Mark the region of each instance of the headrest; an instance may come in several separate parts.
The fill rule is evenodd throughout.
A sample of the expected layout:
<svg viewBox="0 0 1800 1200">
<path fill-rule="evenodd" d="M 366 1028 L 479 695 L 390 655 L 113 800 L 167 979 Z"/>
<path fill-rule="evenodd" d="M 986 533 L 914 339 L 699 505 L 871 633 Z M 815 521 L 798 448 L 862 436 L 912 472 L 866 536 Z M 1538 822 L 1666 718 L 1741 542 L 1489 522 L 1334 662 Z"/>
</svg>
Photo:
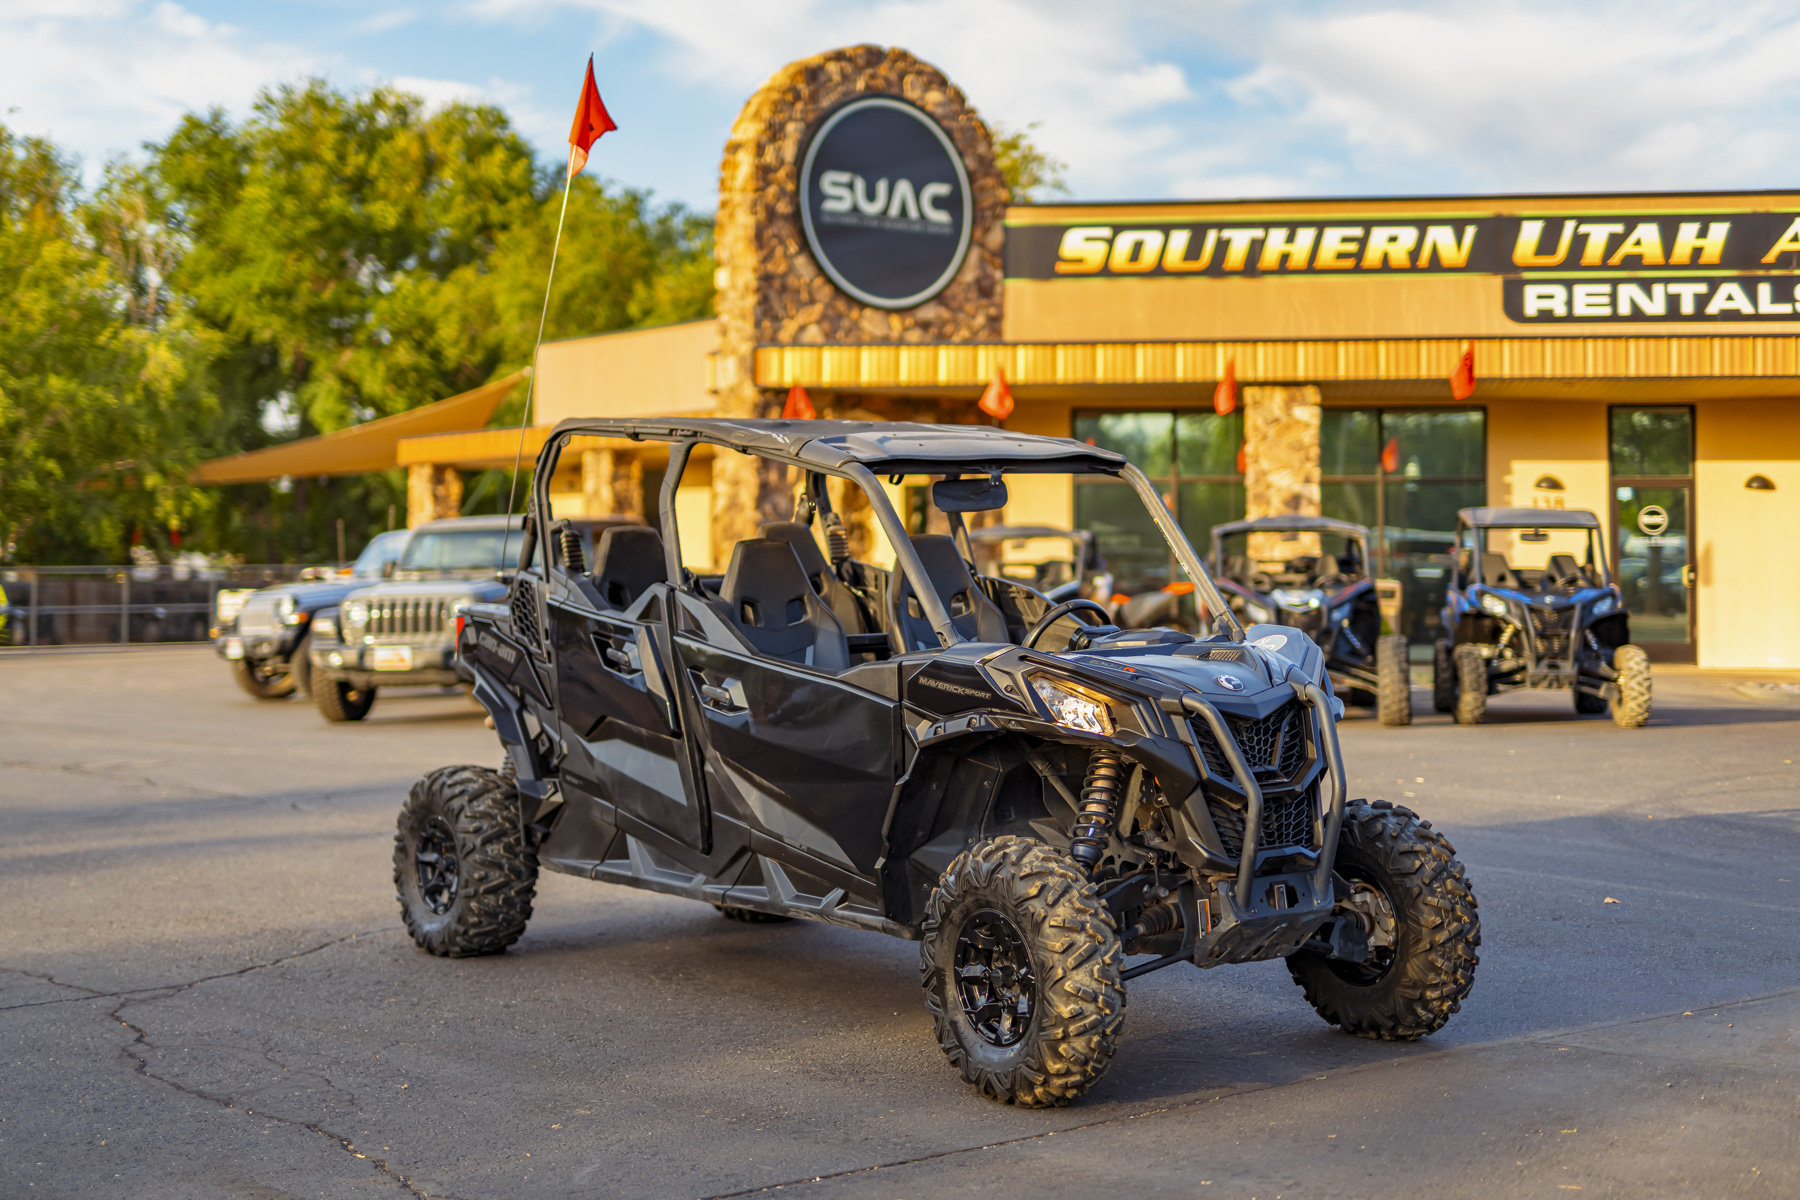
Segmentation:
<svg viewBox="0 0 1800 1200">
<path fill-rule="evenodd" d="M 779 538 L 741 540 L 734 549 L 721 589 L 721 597 L 743 624 L 761 629 L 780 630 L 807 620 L 806 599 L 814 593 L 791 544 Z"/>
<path fill-rule="evenodd" d="M 770 522 L 761 526 L 759 532 L 761 538 L 781 540 L 789 544 L 793 549 L 805 575 L 811 578 L 826 573 L 830 568 L 808 526 L 795 522 Z"/>
<path fill-rule="evenodd" d="M 612 526 L 603 532 L 596 546 L 593 578 L 597 589 L 607 604 L 620 609 L 628 608 L 651 584 L 668 581 L 663 542 L 658 531 L 646 526 Z"/>
</svg>

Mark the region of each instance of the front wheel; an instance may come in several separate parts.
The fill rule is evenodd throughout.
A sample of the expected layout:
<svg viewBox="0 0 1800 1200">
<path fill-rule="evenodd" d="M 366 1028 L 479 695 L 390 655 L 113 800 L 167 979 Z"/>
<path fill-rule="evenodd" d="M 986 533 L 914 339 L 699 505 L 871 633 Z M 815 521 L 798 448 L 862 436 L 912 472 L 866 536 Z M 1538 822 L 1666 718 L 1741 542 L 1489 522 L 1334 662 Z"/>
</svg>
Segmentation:
<svg viewBox="0 0 1800 1200">
<path fill-rule="evenodd" d="M 1407 639 L 1402 635 L 1391 635 L 1380 638 L 1377 643 L 1377 673 L 1378 677 L 1377 710 L 1379 723 L 1385 726 L 1409 726 L 1412 720 L 1410 665 Z"/>
<path fill-rule="evenodd" d="M 1107 1070 L 1122 1026 L 1126 999 L 1121 976 L 1124 955 L 1114 920 L 1091 882 L 1073 860 L 1038 840 L 1004 835 L 973 847 L 953 860 L 930 897 L 922 930 L 921 975 L 939 1046 L 965 1079 L 989 1098 L 1028 1107 L 1064 1106 L 1085 1093 Z"/>
<path fill-rule="evenodd" d="M 1434 644 L 1433 704 L 1434 710 L 1439 713 L 1446 714 L 1454 712 L 1456 707 L 1457 691 L 1456 667 L 1453 655 L 1453 647 L 1449 641 L 1441 639 Z"/>
<path fill-rule="evenodd" d="M 1638 646 L 1627 644 L 1618 647 L 1614 653 L 1613 665 L 1617 674 L 1617 698 L 1612 701 L 1612 716 L 1616 725 L 1627 728 L 1638 728 L 1647 724 L 1651 716 L 1652 686 L 1650 663 L 1646 652 Z"/>
<path fill-rule="evenodd" d="M 326 678 L 318 681 L 312 689 L 312 695 L 319 712 L 329 721 L 335 723 L 361 721 L 367 716 L 375 700 L 376 688 L 356 688 L 347 682 Z"/>
<path fill-rule="evenodd" d="M 1465 643 L 1454 647 L 1454 662 L 1457 691 L 1454 711 L 1456 723 L 1466 725 L 1480 724 L 1484 721 L 1487 704 L 1488 681 L 1487 664 L 1476 645 Z"/>
<path fill-rule="evenodd" d="M 1286 962 L 1309 1002 L 1326 1021 L 1358 1036 L 1381 1040 L 1413 1040 L 1441 1029 L 1472 989 L 1481 938 L 1476 899 L 1450 843 L 1412 812 L 1384 801 L 1354 801 L 1347 807 L 1335 864 L 1336 874 L 1349 884 L 1351 894 L 1338 896 L 1339 919 L 1361 924 L 1370 952 L 1364 963 L 1335 960 L 1315 952 L 1292 955 Z"/>
<path fill-rule="evenodd" d="M 274 670 L 245 658 L 232 661 L 231 666 L 234 680 L 245 693 L 255 698 L 267 700 L 284 699 L 294 694 L 296 684 L 291 670 Z"/>
<path fill-rule="evenodd" d="M 459 957 L 500 953 L 520 938 L 531 915 L 539 862 L 525 841 L 519 817 L 519 800 L 512 783 L 497 772 L 473 766 L 455 766 L 434 771 L 414 785 L 400 813 L 394 848 L 394 879 L 405 925 L 417 946 L 436 956 Z"/>
</svg>

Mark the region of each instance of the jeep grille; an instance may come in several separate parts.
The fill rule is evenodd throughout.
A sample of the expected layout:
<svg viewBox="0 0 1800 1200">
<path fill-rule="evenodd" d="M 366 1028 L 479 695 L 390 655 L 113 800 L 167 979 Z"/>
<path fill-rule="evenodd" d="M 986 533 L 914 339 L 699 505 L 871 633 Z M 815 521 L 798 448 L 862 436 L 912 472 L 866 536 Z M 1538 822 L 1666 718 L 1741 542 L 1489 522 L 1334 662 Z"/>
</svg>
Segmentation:
<svg viewBox="0 0 1800 1200">
<path fill-rule="evenodd" d="M 278 627 L 276 612 L 277 597 L 268 595 L 253 595 L 246 600 L 237 617 L 237 633 L 246 636 L 266 636 L 276 634 Z"/>
<path fill-rule="evenodd" d="M 444 633 L 453 601 L 448 597 L 396 597 L 373 597 L 369 602 L 369 619 L 366 632 L 378 640 L 400 640 L 432 637 Z"/>
<path fill-rule="evenodd" d="M 1571 635 L 1576 611 L 1573 607 L 1547 610 L 1534 607 L 1529 610 L 1539 658 L 1567 660 L 1570 656 Z"/>
</svg>

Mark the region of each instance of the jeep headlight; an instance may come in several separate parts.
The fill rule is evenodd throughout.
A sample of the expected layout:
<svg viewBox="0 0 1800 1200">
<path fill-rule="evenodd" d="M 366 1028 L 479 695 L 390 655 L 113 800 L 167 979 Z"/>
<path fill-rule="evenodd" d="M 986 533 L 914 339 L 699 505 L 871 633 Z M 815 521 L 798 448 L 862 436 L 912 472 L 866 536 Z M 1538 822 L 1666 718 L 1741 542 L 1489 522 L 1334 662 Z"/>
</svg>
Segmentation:
<svg viewBox="0 0 1800 1200">
<path fill-rule="evenodd" d="M 1108 700 L 1100 694 L 1070 681 L 1044 676 L 1034 676 L 1031 681 L 1035 692 L 1047 707 L 1056 724 L 1085 732 L 1109 736 L 1115 731 Z"/>
<path fill-rule="evenodd" d="M 351 641 L 360 637 L 369 617 L 369 609 L 365 601 L 353 600 L 346 605 L 342 611 L 342 628 L 345 641 Z"/>
<path fill-rule="evenodd" d="M 1491 615 L 1504 618 L 1509 616 L 1510 610 L 1507 601 L 1499 595 L 1484 592 L 1480 595 L 1479 602 L 1480 608 Z"/>
<path fill-rule="evenodd" d="M 285 625 L 295 625 L 304 620 L 304 615 L 297 611 L 294 599 L 291 595 L 283 595 L 276 601 L 275 612 L 280 622 Z"/>
<path fill-rule="evenodd" d="M 335 639 L 338 635 L 336 619 L 328 615 L 323 615 L 315 618 L 312 624 L 312 630 L 314 638 L 329 639 Z"/>
</svg>

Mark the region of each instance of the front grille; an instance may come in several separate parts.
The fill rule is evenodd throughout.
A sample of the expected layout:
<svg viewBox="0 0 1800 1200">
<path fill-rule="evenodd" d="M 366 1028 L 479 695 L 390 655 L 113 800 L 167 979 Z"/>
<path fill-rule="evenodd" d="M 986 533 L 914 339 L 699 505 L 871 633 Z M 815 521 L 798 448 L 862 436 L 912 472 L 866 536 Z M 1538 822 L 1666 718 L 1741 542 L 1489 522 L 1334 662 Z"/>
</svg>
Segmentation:
<svg viewBox="0 0 1800 1200">
<path fill-rule="evenodd" d="M 1529 610 L 1539 658 L 1567 660 L 1570 656 L 1571 637 L 1576 609 L 1572 607 L 1560 609 L 1542 609 L 1534 607 Z"/>
<path fill-rule="evenodd" d="M 1237 744 L 1246 764 L 1258 778 L 1291 779 L 1304 764 L 1306 753 L 1306 709 L 1296 699 L 1264 718 L 1242 718 L 1223 713 L 1224 722 Z M 1208 767 L 1213 774 L 1228 780 L 1233 778 L 1229 764 L 1209 725 L 1203 719 L 1195 718 L 1191 724 Z"/>
<path fill-rule="evenodd" d="M 1266 849 L 1294 846 L 1310 850 L 1316 848 L 1316 809 L 1313 789 L 1303 794 L 1272 798 L 1265 797 L 1258 847 Z M 1208 807 L 1224 849 L 1229 856 L 1238 857 L 1242 852 L 1247 809 L 1229 804 L 1215 797 L 1208 797 Z"/>
<path fill-rule="evenodd" d="M 237 617 L 237 631 L 242 636 L 265 636 L 274 634 L 277 630 L 276 605 L 278 600 L 273 596 L 259 596 L 253 595 L 246 600 Z"/>
<path fill-rule="evenodd" d="M 426 638 L 442 634 L 449 618 L 452 601 L 449 597 L 426 597 L 382 596 L 368 601 L 369 615 L 367 633 L 378 640 Z"/>
</svg>

